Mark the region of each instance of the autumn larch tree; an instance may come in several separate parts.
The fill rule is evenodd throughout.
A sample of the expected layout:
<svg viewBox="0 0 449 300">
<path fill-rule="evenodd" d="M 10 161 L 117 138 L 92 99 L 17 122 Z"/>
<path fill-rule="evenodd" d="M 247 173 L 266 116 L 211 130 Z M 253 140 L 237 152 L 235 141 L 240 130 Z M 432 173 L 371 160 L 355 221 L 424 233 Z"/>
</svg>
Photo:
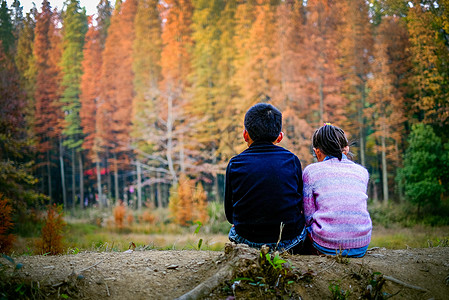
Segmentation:
<svg viewBox="0 0 449 300">
<path fill-rule="evenodd" d="M 307 67 L 314 62 L 307 60 L 304 48 L 304 38 L 305 8 L 302 2 L 296 1 L 285 1 L 278 6 L 276 14 L 277 25 L 275 35 L 275 44 L 278 55 L 273 62 L 273 71 L 278 81 L 274 91 L 275 102 L 283 113 L 283 129 L 285 136 L 284 143 L 289 150 L 301 156 L 303 162 L 312 162 L 312 156 L 310 152 L 311 137 L 314 129 L 307 120 L 310 113 L 309 104 L 306 100 L 306 89 L 308 80 L 306 74 Z"/>
<path fill-rule="evenodd" d="M 134 97 L 134 91 L 133 84 L 134 76 L 132 68 L 132 47 L 135 35 L 134 28 L 134 21 L 137 9 L 137 0 L 128 0 L 122 4 L 118 1 L 112 16 L 103 54 L 103 61 L 101 73 L 101 90 L 99 108 L 100 112 L 99 128 L 102 134 L 101 139 L 106 150 L 111 152 L 114 171 L 115 201 L 119 200 L 119 184 L 118 175 L 120 162 L 125 167 L 129 158 L 131 137 L 130 137 L 132 114 L 132 101 Z"/>
<path fill-rule="evenodd" d="M 415 110 L 420 120 L 439 126 L 448 134 L 448 130 L 443 128 L 448 128 L 449 120 L 449 77 L 448 73 L 449 53 L 447 49 L 447 32 L 445 38 L 443 32 L 442 27 L 437 20 L 435 14 L 431 11 L 432 3 L 426 6 L 421 5 L 420 1 L 413 1 L 413 4 L 409 11 L 407 18 L 407 22 L 410 39 L 410 49 L 413 65 L 413 75 L 411 79 L 415 88 Z M 446 6 L 445 12 L 447 16 L 448 9 Z"/>
<path fill-rule="evenodd" d="M 367 105 L 367 83 L 368 75 L 370 71 L 369 58 L 372 52 L 372 26 L 369 19 L 368 10 L 368 4 L 362 0 L 355 1 L 339 1 L 340 11 L 339 15 L 344 16 L 341 23 L 338 28 L 340 36 L 339 41 L 338 48 L 340 52 L 339 60 L 340 72 L 344 81 L 343 94 L 347 101 L 346 106 L 343 102 L 343 107 L 348 118 L 348 122 L 342 124 L 346 129 L 349 136 L 357 136 L 359 140 L 358 153 L 361 165 L 366 165 L 366 123 L 364 111 Z"/>
<path fill-rule="evenodd" d="M 191 102 L 190 109 L 187 113 L 194 129 L 189 132 L 188 141 L 196 140 L 196 145 L 189 145 L 191 148 L 196 150 L 197 163 L 195 173 L 201 176 L 207 176 L 214 182 L 214 193 L 218 198 L 218 181 L 217 174 L 219 170 L 224 168 L 223 163 L 218 155 L 218 147 L 220 139 L 221 128 L 219 127 L 220 119 L 224 117 L 224 106 L 225 104 L 216 100 L 221 90 L 219 79 L 220 79 L 220 73 L 217 69 L 220 62 L 221 52 L 220 44 L 221 32 L 218 25 L 220 18 L 220 14 L 226 5 L 225 1 L 219 0 L 210 1 L 204 0 L 193 1 L 195 8 L 192 20 L 193 37 L 194 47 L 192 53 L 192 74 L 190 75 L 191 85 L 190 93 L 191 95 Z"/>
<path fill-rule="evenodd" d="M 368 81 L 368 85 L 370 92 L 367 99 L 370 107 L 367 111 L 372 128 L 373 134 L 377 141 L 375 144 L 379 145 L 376 150 L 381 153 L 381 171 L 383 198 L 385 204 L 388 204 L 389 198 L 389 191 L 393 181 L 396 176 L 395 172 L 401 167 L 401 151 L 400 147 L 404 142 L 404 138 L 406 135 L 406 96 L 407 92 L 404 88 L 404 80 L 406 80 L 410 64 L 406 49 L 408 42 L 408 36 L 404 22 L 397 17 L 391 17 L 387 16 L 382 18 L 381 22 L 377 29 L 377 33 L 374 46 L 374 55 L 372 63 L 372 77 Z"/>
<path fill-rule="evenodd" d="M 60 69 L 59 65 L 61 54 L 61 37 L 57 27 L 58 18 L 56 14 L 52 12 L 48 1 L 44 0 L 42 4 L 42 11 L 37 15 L 36 20 L 34 47 L 34 53 L 36 65 L 36 72 L 35 103 L 36 107 L 35 112 L 35 134 L 38 141 L 37 149 L 41 156 L 42 165 L 46 167 L 46 171 L 48 190 L 48 194 L 52 199 L 52 181 L 51 162 L 53 160 L 54 149 L 57 149 L 58 142 L 61 135 L 61 130 L 63 115 L 59 100 L 60 94 L 59 90 L 60 82 Z"/>
<path fill-rule="evenodd" d="M 217 156 L 220 158 L 218 163 L 226 162 L 237 153 L 237 148 L 242 144 L 240 139 L 241 129 L 241 123 L 236 121 L 235 106 L 230 104 L 237 93 L 238 87 L 236 83 L 233 79 L 236 71 L 235 62 L 238 51 L 235 45 L 234 39 L 236 32 L 236 21 L 235 17 L 237 9 L 237 0 L 227 1 L 218 21 L 217 26 L 220 33 L 219 47 L 220 51 L 219 56 L 219 61 L 217 67 L 217 81 L 216 92 L 214 98 L 220 117 L 217 121 L 216 125 L 219 132 L 219 138 L 217 142 Z M 223 174 L 225 169 L 219 166 Z"/>
<path fill-rule="evenodd" d="M 337 50 L 337 30 L 338 10 L 337 5 L 333 2 L 325 0 L 315 0 L 307 2 L 306 13 L 307 18 L 305 22 L 303 34 L 304 36 L 302 50 L 303 55 L 300 58 L 300 67 L 303 73 L 300 78 L 299 83 L 299 88 L 300 96 L 305 101 L 302 105 L 302 109 L 309 113 L 304 117 L 310 127 L 314 130 L 323 124 L 323 122 L 330 122 L 342 126 L 341 124 L 345 119 L 344 100 L 341 96 L 341 82 L 337 70 L 337 59 L 339 54 Z M 303 122 L 298 122 L 298 126 L 303 128 L 310 132 L 307 127 Z M 300 105 L 297 109 L 301 109 Z"/>
<path fill-rule="evenodd" d="M 133 100 L 132 125 L 132 134 L 136 151 L 136 167 L 138 174 L 137 190 L 138 198 L 138 209 L 142 208 L 142 173 L 141 162 L 145 161 L 147 169 L 156 169 L 149 166 L 160 163 L 138 153 L 153 155 L 155 142 L 158 138 L 155 126 L 157 118 L 157 100 L 160 94 L 158 85 L 161 78 L 161 70 L 160 63 L 162 47 L 161 32 L 162 34 L 161 21 L 159 11 L 159 5 L 157 0 L 144 0 L 139 1 L 135 21 L 135 39 L 133 45 L 133 60 L 134 82 L 135 96 Z M 160 202 L 158 206 L 163 206 Z"/>
<path fill-rule="evenodd" d="M 87 157 L 89 162 L 95 163 L 95 170 L 97 182 L 97 189 L 100 208 L 103 206 L 103 197 L 101 171 L 101 161 L 102 157 L 101 148 L 102 143 L 99 131 L 99 124 L 98 120 L 101 115 L 98 108 L 100 93 L 100 85 L 102 62 L 102 55 L 109 25 L 112 9 L 108 0 L 101 0 L 97 7 L 98 15 L 96 19 L 96 27 L 93 23 L 91 18 L 88 30 L 86 34 L 83 55 L 82 67 L 83 73 L 80 86 L 80 98 L 81 108 L 80 113 L 81 125 L 83 129 L 84 138 L 82 147 L 87 151 Z"/>
<path fill-rule="evenodd" d="M 166 1 L 167 7 L 163 13 L 166 20 L 162 33 L 163 49 L 161 55 L 161 72 L 163 78 L 159 84 L 161 94 L 159 100 L 161 105 L 158 109 L 158 113 L 160 117 L 158 121 L 159 127 L 163 133 L 159 147 L 160 156 L 163 156 L 167 163 L 168 169 L 173 183 L 177 182 L 177 172 L 175 169 L 175 158 L 177 153 L 179 158 L 179 168 L 182 173 L 185 169 L 185 161 L 183 139 L 188 127 L 189 123 L 185 115 L 186 106 L 188 105 L 188 101 L 186 92 L 189 85 L 188 76 L 191 72 L 191 60 L 190 51 L 192 47 L 192 21 L 193 7 L 190 0 L 180 1 L 171 1 Z"/>
</svg>

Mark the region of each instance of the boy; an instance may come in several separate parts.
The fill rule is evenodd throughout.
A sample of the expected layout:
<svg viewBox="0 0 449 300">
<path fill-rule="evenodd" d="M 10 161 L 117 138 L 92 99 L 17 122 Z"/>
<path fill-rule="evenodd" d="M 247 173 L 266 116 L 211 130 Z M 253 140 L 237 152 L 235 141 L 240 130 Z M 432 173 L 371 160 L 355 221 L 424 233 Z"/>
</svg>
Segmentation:
<svg viewBox="0 0 449 300">
<path fill-rule="evenodd" d="M 291 152 L 281 147 L 275 145 L 283 139 L 282 126 L 282 113 L 270 104 L 260 103 L 250 108 L 245 115 L 244 124 L 245 128 L 243 136 L 248 146 L 246 150 L 231 159 L 227 167 L 225 183 L 225 211 L 227 219 L 233 225 L 229 233 L 229 239 L 234 242 L 247 244 L 252 247 L 259 248 L 263 245 L 269 246 L 271 251 L 286 251 L 295 247 L 300 248 L 306 235 L 304 228 L 305 221 L 302 209 L 302 194 L 303 186 L 301 165 L 299 159 Z"/>
</svg>

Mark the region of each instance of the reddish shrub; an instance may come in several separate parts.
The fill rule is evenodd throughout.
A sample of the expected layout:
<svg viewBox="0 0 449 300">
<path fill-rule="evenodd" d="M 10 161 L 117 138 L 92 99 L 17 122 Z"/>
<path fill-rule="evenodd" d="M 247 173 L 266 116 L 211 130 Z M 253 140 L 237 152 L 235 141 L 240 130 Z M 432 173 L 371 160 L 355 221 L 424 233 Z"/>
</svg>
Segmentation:
<svg viewBox="0 0 449 300">
<path fill-rule="evenodd" d="M 118 205 L 115 207 L 113 211 L 115 223 L 117 227 L 121 229 L 122 228 L 124 227 L 124 220 L 126 213 L 126 209 L 124 205 L 123 201 L 120 200 Z"/>
<path fill-rule="evenodd" d="M 0 253 L 3 253 L 7 254 L 11 251 L 12 247 L 15 237 L 13 234 L 8 234 L 8 232 L 13 226 L 12 219 L 11 221 L 12 215 L 12 208 L 9 202 L 9 199 L 5 197 L 0 192 Z"/>
<path fill-rule="evenodd" d="M 63 216 L 62 206 L 56 206 L 55 204 L 47 206 L 47 215 L 44 220 L 44 226 L 43 226 L 40 240 L 38 240 L 36 245 L 38 254 L 47 254 L 54 255 L 59 254 L 63 252 L 63 232 L 66 225 Z"/>
</svg>

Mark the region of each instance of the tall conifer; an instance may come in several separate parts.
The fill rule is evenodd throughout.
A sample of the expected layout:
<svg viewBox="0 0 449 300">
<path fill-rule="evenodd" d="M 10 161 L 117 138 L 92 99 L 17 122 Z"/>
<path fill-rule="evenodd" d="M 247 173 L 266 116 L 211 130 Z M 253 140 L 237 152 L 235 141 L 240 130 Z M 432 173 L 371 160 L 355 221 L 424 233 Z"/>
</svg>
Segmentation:
<svg viewBox="0 0 449 300">
<path fill-rule="evenodd" d="M 99 129 L 102 135 L 101 139 L 106 150 L 112 152 L 112 160 L 114 175 L 115 197 L 117 201 L 119 198 L 119 188 L 118 175 L 120 163 L 126 163 L 129 158 L 130 144 L 130 135 L 132 115 L 132 100 L 134 96 L 134 91 L 133 84 L 134 76 L 132 68 L 132 45 L 135 36 L 134 27 L 134 21 L 137 9 L 137 0 L 128 0 L 122 4 L 118 0 L 112 17 L 105 44 L 105 48 L 103 52 L 103 59 L 101 81 L 101 90 L 99 107 L 100 111 L 100 116 Z"/>
<path fill-rule="evenodd" d="M 338 48 L 341 53 L 339 59 L 340 71 L 344 81 L 344 87 L 342 91 L 347 101 L 346 114 L 350 121 L 344 124 L 348 133 L 359 137 L 359 150 L 358 156 L 362 165 L 366 165 L 366 124 L 365 109 L 367 106 L 367 82 L 370 71 L 369 59 L 372 54 L 372 47 L 373 43 L 372 32 L 372 26 L 369 19 L 368 10 L 368 4 L 362 0 L 355 1 L 343 1 L 339 4 L 341 8 L 340 15 L 344 16 L 341 23 L 338 28 L 341 35 Z"/>
<path fill-rule="evenodd" d="M 9 54 L 10 50 L 14 47 L 15 42 L 15 38 L 13 33 L 14 29 L 11 18 L 11 13 L 9 8 L 8 8 L 6 0 L 2 0 L 0 7 L 0 39 L 2 43 L 3 53 Z"/>
<path fill-rule="evenodd" d="M 61 54 L 61 37 L 57 27 L 58 18 L 57 14 L 52 12 L 48 1 L 44 0 L 42 4 L 42 11 L 37 15 L 35 31 L 34 49 L 33 49 L 36 61 L 36 74 L 35 102 L 36 107 L 35 112 L 35 133 L 38 140 L 37 150 L 41 155 L 40 159 L 46 167 L 45 173 L 47 177 L 48 195 L 52 198 L 52 178 L 51 163 L 54 159 L 54 149 L 58 149 L 57 144 L 61 134 L 61 128 L 63 117 L 62 111 L 59 100 L 60 69 L 59 65 Z"/>
<path fill-rule="evenodd" d="M 190 0 L 178 1 L 169 0 L 164 14 L 166 21 L 162 32 L 163 48 L 161 55 L 161 70 L 163 78 L 159 85 L 161 93 L 160 99 L 161 103 L 159 126 L 164 131 L 163 145 L 160 145 L 161 154 L 165 157 L 172 181 L 177 182 L 177 170 L 175 170 L 175 157 L 179 158 L 178 165 L 182 173 L 185 169 L 185 161 L 183 140 L 189 120 L 186 119 L 185 110 L 188 104 L 186 92 L 189 85 L 188 76 L 191 71 L 191 62 L 190 51 L 192 47 L 192 21 L 193 7 Z"/>
<path fill-rule="evenodd" d="M 156 123 L 158 117 L 156 108 L 158 105 L 157 100 L 160 94 L 158 84 L 161 78 L 161 70 L 160 63 L 162 47 L 161 31 L 162 33 L 161 22 L 157 0 L 141 0 L 138 4 L 137 12 L 135 20 L 135 32 L 136 36 L 133 45 L 133 64 L 135 96 L 133 100 L 133 123 L 132 125 L 133 137 L 138 154 L 141 151 L 147 154 L 154 155 L 154 147 L 158 138 Z M 140 161 L 146 160 L 148 165 L 153 165 L 154 161 L 147 160 L 143 155 L 136 155 L 137 161 L 137 169 L 138 173 L 137 180 L 142 180 L 141 175 Z M 141 185 L 138 181 L 138 208 L 142 208 Z"/>
<path fill-rule="evenodd" d="M 423 120 L 428 123 L 438 125 L 449 125 L 449 78 L 448 74 L 449 52 L 447 49 L 447 34 L 445 39 L 442 33 L 444 33 L 434 13 L 428 8 L 433 5 L 426 6 L 422 6 L 419 1 L 414 1 L 407 17 L 407 22 L 410 39 L 410 49 L 413 65 L 413 75 L 411 78 L 414 84 L 415 90 L 415 102 L 414 107 L 419 119 Z M 445 11 L 447 16 L 448 9 L 446 6 Z M 448 130 L 445 130 L 445 134 L 448 134 Z"/>
<path fill-rule="evenodd" d="M 62 94 L 61 101 L 65 119 L 63 131 L 64 137 L 63 145 L 72 151 L 72 205 L 75 206 L 76 196 L 75 175 L 76 165 L 79 164 L 79 184 L 80 206 L 83 206 L 84 191 L 83 186 L 84 179 L 83 176 L 83 162 L 81 147 L 83 141 L 80 114 L 81 105 L 79 100 L 82 71 L 83 49 L 86 31 L 87 31 L 87 19 L 85 10 L 80 8 L 79 0 L 69 0 L 66 10 L 63 14 L 63 49 L 61 63 L 62 72 L 63 76 L 61 84 Z"/>
<path fill-rule="evenodd" d="M 195 8 L 192 21 L 194 47 L 192 53 L 192 73 L 190 77 L 192 83 L 191 92 L 192 102 L 189 120 L 196 120 L 195 125 L 195 130 L 191 131 L 191 138 L 188 139 L 192 141 L 194 136 L 198 144 L 191 146 L 199 150 L 197 153 L 201 156 L 198 166 L 201 168 L 197 170 L 212 178 L 215 184 L 214 194 L 218 195 L 217 173 L 220 168 L 225 169 L 223 163 L 218 155 L 218 151 L 221 129 L 219 128 L 220 120 L 223 116 L 223 105 L 216 100 L 216 98 L 220 92 L 219 81 L 220 74 L 217 70 L 220 60 L 221 53 L 220 44 L 221 33 L 218 23 L 220 19 L 220 13 L 224 8 L 225 2 L 221 0 L 208 1 L 206 0 L 197 0 L 193 2 Z"/>
<path fill-rule="evenodd" d="M 34 93 L 36 78 L 36 71 L 35 58 L 33 53 L 34 33 L 36 23 L 34 18 L 35 18 L 37 11 L 33 10 L 27 14 L 23 21 L 22 29 L 20 32 L 17 43 L 17 51 L 15 55 L 15 61 L 20 77 L 21 88 L 25 92 L 27 101 L 26 100 L 25 114 L 27 122 L 27 129 L 30 131 L 28 135 L 32 136 L 34 128 L 34 103 L 35 105 L 34 97 Z"/>
</svg>

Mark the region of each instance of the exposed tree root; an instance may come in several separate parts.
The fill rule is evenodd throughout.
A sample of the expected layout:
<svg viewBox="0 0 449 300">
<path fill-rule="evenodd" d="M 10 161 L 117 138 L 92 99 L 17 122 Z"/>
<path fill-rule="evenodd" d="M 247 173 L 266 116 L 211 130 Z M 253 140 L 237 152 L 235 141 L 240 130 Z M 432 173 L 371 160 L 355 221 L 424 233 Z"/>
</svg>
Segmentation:
<svg viewBox="0 0 449 300">
<path fill-rule="evenodd" d="M 253 264 L 255 259 L 257 258 L 258 251 L 250 248 L 246 245 L 242 244 L 228 243 L 225 248 L 224 258 L 216 262 L 221 263 L 222 261 L 226 261 L 224 266 L 216 273 L 211 277 L 180 297 L 176 298 L 178 300 L 188 300 L 199 299 L 209 294 L 221 284 L 227 280 L 232 279 L 236 268 L 244 266 L 249 264 Z"/>
</svg>

